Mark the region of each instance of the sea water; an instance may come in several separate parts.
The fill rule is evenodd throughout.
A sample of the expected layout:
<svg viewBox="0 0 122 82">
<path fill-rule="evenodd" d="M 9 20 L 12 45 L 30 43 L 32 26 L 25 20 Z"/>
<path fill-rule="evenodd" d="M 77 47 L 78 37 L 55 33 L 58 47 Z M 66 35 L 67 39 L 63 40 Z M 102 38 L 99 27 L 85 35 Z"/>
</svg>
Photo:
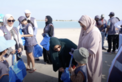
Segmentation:
<svg viewBox="0 0 122 82">
<path fill-rule="evenodd" d="M 53 22 L 54 28 L 80 28 L 80 24 L 76 21 L 55 21 Z M 37 21 L 38 28 L 44 28 L 45 26 L 45 22 L 43 21 Z M 19 23 L 17 20 L 14 24 L 15 28 L 16 27 L 20 24 Z"/>
</svg>

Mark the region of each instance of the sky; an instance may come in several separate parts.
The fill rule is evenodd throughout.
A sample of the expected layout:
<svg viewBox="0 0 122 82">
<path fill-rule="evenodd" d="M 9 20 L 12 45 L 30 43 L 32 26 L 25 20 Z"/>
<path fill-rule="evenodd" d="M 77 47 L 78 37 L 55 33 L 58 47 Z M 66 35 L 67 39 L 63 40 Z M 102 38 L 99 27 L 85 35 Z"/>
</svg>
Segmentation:
<svg viewBox="0 0 122 82">
<path fill-rule="evenodd" d="M 46 15 L 50 15 L 53 19 L 54 20 L 79 20 L 82 15 L 87 15 L 91 17 L 92 18 L 94 18 L 95 15 L 99 15 L 104 14 L 106 19 L 108 20 L 109 18 L 109 16 L 108 16 L 111 11 L 114 12 L 115 12 L 115 16 L 120 18 L 121 20 L 122 18 L 122 0 L 1 0 L 0 5 L 0 13 L 3 14 L 12 14 L 16 20 L 20 16 L 24 16 L 24 11 L 27 9 L 31 11 L 32 15 L 32 17 L 34 17 L 38 20 L 44 20 Z"/>
</svg>

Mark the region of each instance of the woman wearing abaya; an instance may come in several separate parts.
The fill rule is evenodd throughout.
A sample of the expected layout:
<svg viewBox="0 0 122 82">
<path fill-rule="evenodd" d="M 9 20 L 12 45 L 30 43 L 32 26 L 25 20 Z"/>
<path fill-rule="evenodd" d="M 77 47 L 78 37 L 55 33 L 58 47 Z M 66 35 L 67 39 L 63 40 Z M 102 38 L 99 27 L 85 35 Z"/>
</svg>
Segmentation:
<svg viewBox="0 0 122 82">
<path fill-rule="evenodd" d="M 8 14 L 6 14 L 3 19 L 3 23 L 5 24 L 1 27 L 0 26 L 1 31 L 2 29 L 3 35 L 4 36 L 6 40 L 15 40 L 16 44 L 16 45 L 8 49 L 7 56 L 6 54 L 7 58 L 6 58 L 9 64 L 10 67 L 12 64 L 12 55 L 17 53 L 20 54 L 21 54 L 21 53 L 23 49 L 21 38 L 19 34 L 18 30 L 15 26 L 14 28 L 13 25 L 15 21 L 15 20 L 12 15 Z M 17 55 L 17 60 L 19 60 L 19 58 Z"/>
<path fill-rule="evenodd" d="M 80 18 L 79 23 L 80 24 L 82 28 L 79 40 L 78 49 L 81 47 L 82 47 L 86 48 L 89 52 L 90 55 L 89 55 L 87 67 L 88 77 L 88 82 L 101 82 L 102 70 L 102 43 L 101 43 L 102 41 L 101 34 L 99 30 L 95 25 L 96 24 L 95 20 L 85 15 L 84 15 Z"/>
<path fill-rule="evenodd" d="M 54 28 L 52 23 L 52 19 L 51 16 L 46 16 L 45 21 L 45 25 L 44 29 L 43 34 L 46 33 L 50 36 L 48 37 L 52 37 L 54 34 Z M 49 56 L 49 51 L 47 51 L 47 50 L 43 48 L 43 54 L 44 62 L 50 64 L 51 64 L 50 55 Z"/>
<path fill-rule="evenodd" d="M 61 82 L 62 82 L 60 78 L 61 78 L 62 71 L 63 73 L 64 71 L 64 69 L 69 66 L 70 58 L 71 60 L 71 55 L 69 53 L 73 47 L 75 50 L 77 47 L 74 43 L 67 39 L 58 39 L 54 37 L 53 36 L 50 40 L 50 55 L 53 67 L 53 70 L 56 71 L 54 72 L 59 71 L 58 81 Z M 73 58 L 72 66 L 77 64 L 76 63 Z"/>
</svg>

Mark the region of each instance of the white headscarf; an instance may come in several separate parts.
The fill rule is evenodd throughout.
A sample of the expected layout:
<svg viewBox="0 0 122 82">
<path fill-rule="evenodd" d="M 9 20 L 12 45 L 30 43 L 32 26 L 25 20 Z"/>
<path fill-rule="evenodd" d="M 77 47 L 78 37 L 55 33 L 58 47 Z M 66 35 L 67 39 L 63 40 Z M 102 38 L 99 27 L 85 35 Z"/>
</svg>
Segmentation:
<svg viewBox="0 0 122 82">
<path fill-rule="evenodd" d="M 3 19 L 3 22 L 5 26 L 6 26 L 9 31 L 14 27 L 12 25 L 11 27 L 7 24 L 7 20 L 11 17 L 14 17 L 10 14 L 6 14 Z"/>
</svg>

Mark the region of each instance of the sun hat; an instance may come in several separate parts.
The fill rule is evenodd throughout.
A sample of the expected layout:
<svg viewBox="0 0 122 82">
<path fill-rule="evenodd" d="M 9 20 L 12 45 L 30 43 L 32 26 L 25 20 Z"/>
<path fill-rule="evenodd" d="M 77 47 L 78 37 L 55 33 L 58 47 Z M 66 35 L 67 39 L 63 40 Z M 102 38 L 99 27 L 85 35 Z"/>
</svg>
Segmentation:
<svg viewBox="0 0 122 82">
<path fill-rule="evenodd" d="M 9 48 L 15 45 L 15 41 L 13 40 L 7 40 L 3 37 L 5 36 L 0 36 L 0 52 L 1 52 L 7 49 L 8 48 Z"/>
<path fill-rule="evenodd" d="M 88 62 L 89 52 L 88 50 L 82 47 L 80 49 L 76 49 L 73 54 L 74 59 L 78 62 L 82 64 L 86 64 Z"/>
</svg>

